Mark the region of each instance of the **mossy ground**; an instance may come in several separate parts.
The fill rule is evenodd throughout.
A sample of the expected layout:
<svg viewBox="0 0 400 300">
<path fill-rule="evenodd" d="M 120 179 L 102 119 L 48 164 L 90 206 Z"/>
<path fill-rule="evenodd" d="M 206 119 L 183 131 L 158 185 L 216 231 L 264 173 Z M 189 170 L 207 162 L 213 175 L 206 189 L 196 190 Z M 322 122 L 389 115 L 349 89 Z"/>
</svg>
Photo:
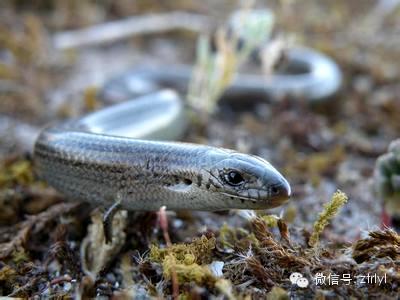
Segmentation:
<svg viewBox="0 0 400 300">
<path fill-rule="evenodd" d="M 376 159 L 400 133 L 400 70 L 397 63 L 400 59 L 400 46 L 396 29 L 399 25 L 400 8 L 394 9 L 382 17 L 374 11 L 372 1 L 292 2 L 270 2 L 276 12 L 277 28 L 296 35 L 298 42 L 325 52 L 337 61 L 344 73 L 344 84 L 341 92 L 328 102 L 317 105 L 286 99 L 273 105 L 261 103 L 236 110 L 222 105 L 206 126 L 194 123 L 185 139 L 189 141 L 219 145 L 257 154 L 267 158 L 285 174 L 293 188 L 293 199 L 284 207 L 267 213 L 219 212 L 120 213 L 115 216 L 113 242 L 105 246 L 101 228 L 100 209 L 94 210 L 86 204 L 69 202 L 38 179 L 30 156 L 22 152 L 13 144 L 0 140 L 0 295 L 27 297 L 37 296 L 57 298 L 106 296 L 125 299 L 133 296 L 167 298 L 174 294 L 184 299 L 220 297 L 231 299 L 267 298 L 271 299 L 308 298 L 397 298 L 400 291 L 400 236 L 391 231 L 379 229 L 382 203 L 372 191 L 372 176 Z M 129 62 L 193 62 L 194 36 L 181 33 L 152 35 L 97 49 L 76 50 L 61 55 L 50 48 L 49 41 L 52 31 L 68 29 L 145 12 L 184 9 L 213 15 L 221 19 L 235 8 L 231 1 L 213 2 L 177 1 L 162 5 L 157 1 L 138 1 L 131 5 L 128 1 L 59 1 L 5 1 L 1 4 L 0 43 L 0 112 L 32 124 L 42 125 L 48 122 L 82 114 L 104 104 L 92 101 L 96 90 L 94 78 L 120 72 Z M 338 284 L 315 285 L 314 278 L 318 274 L 326 276 L 350 274 L 352 281 L 348 286 L 342 279 Z M 307 289 L 291 284 L 289 276 L 297 271 L 311 282 Z M 386 278 L 381 284 L 360 282 L 368 274 Z M 167 248 L 166 232 L 172 244 Z M 115 63 L 109 67 L 110 56 Z M 345 194 L 334 194 L 339 189 Z"/>
</svg>

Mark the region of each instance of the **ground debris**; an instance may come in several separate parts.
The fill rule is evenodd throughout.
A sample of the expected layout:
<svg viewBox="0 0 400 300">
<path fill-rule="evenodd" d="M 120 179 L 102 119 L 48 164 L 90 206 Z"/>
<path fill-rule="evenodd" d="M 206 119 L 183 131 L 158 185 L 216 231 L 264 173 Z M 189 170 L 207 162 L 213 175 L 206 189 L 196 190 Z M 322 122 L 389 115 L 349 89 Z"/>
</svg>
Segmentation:
<svg viewBox="0 0 400 300">
<path fill-rule="evenodd" d="M 370 260 L 374 258 L 378 258 L 389 257 L 394 260 L 400 260 L 400 235 L 390 229 L 386 229 L 381 231 L 375 231 L 369 232 L 369 237 L 367 238 L 358 240 L 353 246 L 352 252 L 352 256 L 357 263 L 361 263 Z"/>
<path fill-rule="evenodd" d="M 113 222 L 112 229 L 112 239 L 110 243 L 106 243 L 104 233 L 103 221 L 102 214 L 98 211 L 92 215 L 92 223 L 89 227 L 87 236 L 83 240 L 81 246 L 81 251 L 82 267 L 85 274 L 92 279 L 93 283 L 95 281 L 98 275 L 115 257 L 120 251 L 125 242 L 126 236 L 124 231 L 127 223 L 127 211 L 121 210 L 116 213 L 112 221 Z"/>
<path fill-rule="evenodd" d="M 171 280 L 172 272 L 176 272 L 179 283 L 194 281 L 198 283 L 215 282 L 215 278 L 207 264 L 211 262 L 212 256 L 212 252 L 215 248 L 216 241 L 215 237 L 207 238 L 205 235 L 199 238 L 195 238 L 191 243 L 179 244 L 175 244 L 170 247 L 162 249 L 154 245 L 150 247 L 149 260 L 152 262 L 157 262 L 162 264 L 164 277 Z"/>
<path fill-rule="evenodd" d="M 63 203 L 54 205 L 45 211 L 37 215 L 30 216 L 27 220 L 17 225 L 18 230 L 16 234 L 11 241 L 4 243 L 0 243 L 0 259 L 3 259 L 9 256 L 13 251 L 17 251 L 25 248 L 25 246 L 29 238 L 30 234 L 37 234 L 41 231 L 46 229 L 47 223 L 62 215 L 71 211 L 79 206 L 79 203 Z"/>
</svg>

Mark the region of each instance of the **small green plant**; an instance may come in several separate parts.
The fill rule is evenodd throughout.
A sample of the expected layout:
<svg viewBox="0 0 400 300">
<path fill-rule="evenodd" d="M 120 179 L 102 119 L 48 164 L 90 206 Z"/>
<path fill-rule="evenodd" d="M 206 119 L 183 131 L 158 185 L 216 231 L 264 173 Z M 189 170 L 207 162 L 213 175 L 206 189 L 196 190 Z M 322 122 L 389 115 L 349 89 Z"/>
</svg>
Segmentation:
<svg viewBox="0 0 400 300">
<path fill-rule="evenodd" d="M 319 237 L 323 230 L 328 225 L 330 221 L 338 212 L 341 207 L 347 202 L 348 198 L 346 194 L 339 190 L 334 193 L 330 202 L 324 205 L 324 209 L 319 215 L 317 220 L 313 226 L 313 232 L 310 238 L 309 243 L 310 246 L 315 247 L 319 244 Z"/>
<path fill-rule="evenodd" d="M 374 181 L 376 190 L 379 196 L 383 199 L 385 207 L 388 212 L 392 214 L 396 214 L 400 215 L 400 138 L 391 143 L 389 147 L 388 152 L 384 154 L 377 159 L 374 176 Z"/>
<path fill-rule="evenodd" d="M 218 30 L 215 36 L 215 50 L 212 49 L 209 37 L 203 35 L 199 37 L 197 44 L 197 59 L 189 86 L 188 95 L 188 101 L 193 108 L 203 113 L 209 114 L 215 110 L 216 104 L 226 88 L 231 84 L 239 67 L 260 44 L 268 39 L 273 28 L 274 18 L 273 14 L 269 11 L 258 11 L 244 10 L 232 17 L 230 26 Z"/>
</svg>

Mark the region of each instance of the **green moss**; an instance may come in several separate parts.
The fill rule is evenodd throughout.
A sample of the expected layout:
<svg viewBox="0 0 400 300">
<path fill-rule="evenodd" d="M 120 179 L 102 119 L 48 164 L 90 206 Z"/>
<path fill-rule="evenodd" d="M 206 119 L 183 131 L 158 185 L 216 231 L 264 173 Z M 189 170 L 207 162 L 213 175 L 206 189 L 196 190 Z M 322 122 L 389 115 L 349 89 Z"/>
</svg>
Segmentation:
<svg viewBox="0 0 400 300">
<path fill-rule="evenodd" d="M 230 251 L 236 250 L 237 251 L 247 251 L 248 247 L 253 246 L 257 247 L 259 243 L 255 235 L 247 230 L 243 228 L 239 227 L 234 228 L 230 227 L 225 223 L 221 228 L 219 233 L 218 240 L 218 244 L 219 248 L 224 249 Z"/>
<path fill-rule="evenodd" d="M 201 264 L 210 262 L 213 249 L 215 249 L 216 241 L 215 237 L 208 238 L 205 236 L 201 236 L 203 237 L 193 239 L 192 243 L 175 244 L 168 248 L 159 248 L 158 246 L 152 245 L 150 249 L 149 259 L 154 262 L 162 263 L 168 255 L 172 254 L 179 263 L 183 263 L 188 262 Z"/>
<path fill-rule="evenodd" d="M 215 286 L 219 291 L 222 294 L 229 300 L 231 300 L 238 299 L 238 298 L 234 296 L 233 291 L 232 284 L 229 280 L 223 279 L 221 278 L 216 281 Z"/>
<path fill-rule="evenodd" d="M 324 210 L 320 213 L 318 218 L 313 227 L 313 232 L 310 238 L 309 243 L 310 246 L 315 247 L 319 242 L 319 237 L 322 232 L 326 226 L 330 221 L 338 212 L 341 207 L 347 202 L 348 198 L 346 194 L 339 190 L 334 193 L 330 202 L 324 205 Z"/>
<path fill-rule="evenodd" d="M 4 265 L 0 270 L 0 281 L 9 281 L 11 282 L 17 275 L 17 271 L 9 266 L 8 265 Z"/>
<path fill-rule="evenodd" d="M 287 291 L 280 287 L 275 286 L 272 289 L 267 295 L 266 299 L 269 300 L 288 300 L 290 299 Z"/>
<path fill-rule="evenodd" d="M 212 284 L 215 282 L 215 278 L 209 268 L 206 264 L 210 263 L 212 259 L 212 251 L 215 249 L 216 241 L 215 237 L 207 238 L 205 235 L 199 238 L 196 238 L 190 243 L 175 244 L 168 248 L 160 248 L 154 245 L 151 246 L 149 256 L 150 261 L 160 263 L 163 269 L 163 276 L 169 280 L 176 274 L 177 279 L 180 284 L 187 282 L 195 282 L 198 284 Z"/>
<path fill-rule="evenodd" d="M 224 223 L 219 232 L 219 236 L 218 240 L 222 247 L 223 248 L 228 248 L 233 249 L 234 247 L 234 243 L 236 239 L 236 235 L 234 229 L 230 227 L 225 223 Z"/>
<path fill-rule="evenodd" d="M 331 173 L 338 165 L 341 162 L 345 159 L 345 150 L 341 144 L 329 150 L 322 152 L 318 152 L 305 156 L 307 157 L 295 156 L 297 157 L 291 164 L 286 167 L 285 173 L 291 177 L 295 177 L 300 176 L 305 173 L 308 174 L 309 181 L 315 186 L 318 186 L 321 180 L 322 175 Z"/>
<path fill-rule="evenodd" d="M 215 278 L 208 267 L 204 265 L 200 265 L 194 262 L 190 263 L 187 261 L 180 262 L 182 261 L 177 260 L 174 254 L 169 254 L 164 257 L 162 262 L 163 272 L 163 277 L 169 280 L 172 279 L 173 273 L 175 273 L 177 277 L 179 284 L 190 282 L 194 282 L 201 285 L 205 284 L 207 285 L 215 283 Z"/>
<path fill-rule="evenodd" d="M 277 227 L 277 223 L 278 219 L 277 216 L 273 215 L 265 215 L 260 217 L 264 220 L 268 227 Z"/>
<path fill-rule="evenodd" d="M 29 160 L 20 159 L 22 160 L 17 160 L 10 163 L 6 162 L 0 163 L 0 187 L 6 187 L 10 186 L 14 184 L 23 184 L 25 185 L 33 182 L 33 177 L 34 179 L 33 172 L 32 164 Z"/>
<path fill-rule="evenodd" d="M 28 262 L 30 259 L 28 253 L 22 248 L 21 248 L 12 252 L 12 259 L 15 264 L 19 264 L 23 262 Z"/>
</svg>

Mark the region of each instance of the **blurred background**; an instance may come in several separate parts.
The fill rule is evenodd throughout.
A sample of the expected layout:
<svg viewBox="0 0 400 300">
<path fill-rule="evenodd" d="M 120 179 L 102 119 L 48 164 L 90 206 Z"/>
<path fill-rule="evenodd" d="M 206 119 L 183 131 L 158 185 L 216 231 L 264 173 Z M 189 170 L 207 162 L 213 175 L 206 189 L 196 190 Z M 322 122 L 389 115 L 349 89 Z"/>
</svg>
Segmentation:
<svg viewBox="0 0 400 300">
<path fill-rule="evenodd" d="M 12 163 L 25 157 L 27 152 L 24 134 L 13 128 L 22 126 L 25 136 L 48 123 L 82 115 L 106 105 L 97 96 L 103 85 L 115 76 L 140 64 L 160 65 L 194 64 L 196 60 L 196 47 L 199 33 L 211 34 L 226 23 L 230 15 L 240 7 L 270 8 L 276 16 L 272 38 L 291 45 L 301 45 L 318 50 L 335 60 L 343 73 L 343 83 L 340 91 L 334 96 L 316 105 L 290 97 L 277 102 L 266 101 L 247 105 L 246 98 L 241 108 L 231 108 L 221 105 L 209 115 L 206 124 L 192 120 L 185 137 L 185 141 L 221 146 L 255 154 L 267 159 L 282 172 L 292 185 L 293 193 L 291 201 L 283 208 L 275 209 L 273 213 L 282 215 L 290 227 L 291 234 L 300 238 L 311 226 L 334 192 L 339 189 L 347 194 L 349 201 L 324 232 L 323 239 L 328 243 L 347 244 L 364 235 L 367 230 L 378 229 L 381 223 L 382 201 L 374 191 L 373 177 L 376 159 L 387 151 L 389 143 L 400 136 L 400 3 L 394 0 L 324 1 L 209 1 L 101 0 L 5 1 L 0 2 L 0 149 L 3 171 Z M 54 202 L 33 196 L 28 199 L 9 200 L 9 193 L 29 182 L 19 181 L 8 186 L 4 174 L 0 205 L 8 208 L 0 210 L 0 223 L 5 226 L 16 224 L 24 219 L 23 215 L 40 213 Z M 199 233 L 203 225 L 216 232 L 225 221 L 232 225 L 241 224 L 240 217 L 227 214 L 198 213 L 193 216 L 177 215 L 174 239 L 181 242 Z M 87 27 L 134 17 L 143 17 L 142 26 L 121 36 L 103 40 L 101 36 L 95 36 L 92 42 L 76 40 L 67 34 Z M 173 18 L 180 20 L 174 29 Z M 182 227 L 180 220 L 189 224 Z M 252 71 L 252 66 L 243 68 Z M 147 18 L 158 16 L 157 20 Z"/>
<path fill-rule="evenodd" d="M 289 0 L 261 2 L 237 1 L 139 1 L 1 1 L 0 47 L 0 113 L 39 127 L 49 122 L 77 116 L 104 105 L 95 99 L 97 92 L 107 80 L 140 64 L 172 65 L 180 63 L 193 64 L 196 60 L 196 43 L 199 33 L 211 33 L 226 23 L 230 15 L 240 7 L 269 8 L 276 14 L 272 36 L 283 41 L 316 49 L 328 55 L 338 63 L 343 73 L 344 78 L 341 92 L 315 109 L 303 101 L 288 99 L 272 105 L 263 103 L 245 110 L 224 111 L 214 114 L 205 128 L 199 129 L 194 126 L 188 131 L 187 140 L 233 148 L 257 154 L 270 160 L 288 177 L 294 189 L 294 204 L 298 202 L 305 221 L 314 218 L 308 211 L 319 211 L 320 203 L 340 186 L 352 199 L 343 213 L 340 232 L 350 227 L 367 229 L 378 224 L 380 205 L 371 191 L 370 181 L 376 157 L 386 151 L 389 142 L 399 136 L 400 96 L 399 69 L 400 42 L 399 7 L 396 1 L 293 1 Z M 65 32 L 129 17 L 161 13 L 163 17 L 138 29 L 133 33 L 109 40 L 98 37 L 99 41 L 88 45 L 81 41 L 71 45 L 60 37 Z M 167 24 L 177 17 L 164 14 L 178 11 L 191 13 L 177 30 L 166 30 Z M 13 138 L 6 134 L 0 144 L 2 153 L 14 153 Z"/>
</svg>

